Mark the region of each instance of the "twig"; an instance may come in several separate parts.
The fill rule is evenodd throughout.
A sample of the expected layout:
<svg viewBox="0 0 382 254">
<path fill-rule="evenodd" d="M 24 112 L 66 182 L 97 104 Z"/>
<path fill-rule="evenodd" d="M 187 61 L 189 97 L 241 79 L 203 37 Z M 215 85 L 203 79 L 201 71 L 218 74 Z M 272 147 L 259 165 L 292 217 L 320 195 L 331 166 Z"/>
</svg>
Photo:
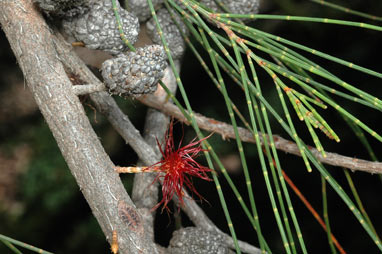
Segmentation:
<svg viewBox="0 0 382 254">
<path fill-rule="evenodd" d="M 131 123 L 127 116 L 121 111 L 113 99 L 105 92 L 91 93 L 91 98 L 96 104 L 97 109 L 107 117 L 110 122 L 117 131 L 132 147 L 146 165 L 151 165 L 155 163 L 155 153 L 151 146 L 146 143 L 140 134 Z M 63 44 L 61 40 L 55 40 L 56 46 L 58 49 L 58 56 L 67 68 L 79 77 L 80 79 L 89 84 L 102 84 L 90 71 L 74 52 L 69 49 L 68 46 Z M 218 232 L 223 235 L 229 244 L 233 247 L 233 242 L 232 238 L 218 229 L 205 214 L 203 211 L 185 190 L 185 204 L 182 208 L 194 224 L 206 230 Z M 259 249 L 245 242 L 239 241 L 239 246 L 248 253 L 258 254 Z M 174 202 L 178 202 L 176 198 Z"/>
<path fill-rule="evenodd" d="M 310 203 L 301 192 L 285 172 L 286 171 L 282 170 L 283 177 L 290 187 L 294 192 L 300 199 L 306 207 L 312 214 L 315 219 L 316 219 L 323 229 L 327 232 L 327 228 L 325 224 L 325 223 L 317 212 Z M 330 233 L 330 235 L 334 244 L 335 244 L 341 254 L 346 253 L 333 234 L 334 233 Z"/>
<path fill-rule="evenodd" d="M 144 216 L 147 223 L 150 223 L 152 228 L 153 228 L 155 213 L 151 209 L 155 206 L 158 201 L 158 184 L 153 184 L 156 174 L 145 173 L 145 174 L 135 174 L 132 194 L 132 198 L 134 202 Z M 143 135 L 145 140 L 153 149 L 156 155 L 155 160 L 159 161 L 162 156 L 157 145 L 157 141 L 162 143 L 169 123 L 169 117 L 156 109 L 149 108 L 146 115 L 145 125 Z M 175 93 L 176 83 L 171 68 L 167 68 L 163 80 Z M 158 89 L 156 93 L 157 96 L 164 99 L 167 95 L 163 89 Z M 145 165 L 144 161 L 139 160 L 137 165 Z M 152 239 L 154 239 L 154 232 L 152 232 Z"/>
<path fill-rule="evenodd" d="M 147 235 L 125 230 L 126 226 L 125 220 L 119 216 L 117 206 L 119 201 L 122 201 L 131 208 L 131 213 L 136 211 L 119 177 L 113 170 L 114 166 L 102 146 L 87 117 L 80 101 L 71 88 L 72 85 L 59 58 L 53 41 L 60 43 L 51 33 L 51 29 L 47 25 L 41 15 L 30 0 L 13 0 L 11 1 L 0 1 L 0 23 L 8 39 L 34 98 L 48 125 L 73 175 L 105 235 L 111 240 L 112 230 L 117 230 L 119 234 L 120 254 L 138 253 L 138 249 L 145 249 L 146 253 L 157 253 L 154 243 L 147 239 Z M 142 224 L 141 217 L 137 213 L 136 224 Z"/>
<path fill-rule="evenodd" d="M 360 171 L 374 174 L 382 174 L 382 163 L 353 158 L 330 152 L 326 152 L 327 157 L 323 157 L 321 153 L 312 147 L 308 147 L 314 156 L 320 161 L 325 164 L 347 168 L 353 171 Z M 212 132 L 218 133 L 224 138 L 235 138 L 234 130 L 229 124 L 206 117 L 200 114 L 195 114 L 198 126 L 203 129 Z M 154 96 L 146 95 L 137 99 L 146 105 L 157 109 L 169 115 L 174 117 L 183 122 L 188 123 L 186 119 L 178 108 L 172 103 L 159 100 Z M 283 138 L 278 135 L 273 135 L 276 149 L 289 153 L 300 156 L 299 150 L 296 144 L 293 142 Z M 253 136 L 247 129 L 238 127 L 240 137 L 243 142 L 255 143 Z M 262 144 L 264 144 L 261 133 L 259 136 Z"/>
<path fill-rule="evenodd" d="M 77 95 L 83 95 L 93 93 L 95 92 L 106 91 L 107 88 L 102 83 L 100 84 L 93 84 L 81 85 L 77 85 L 73 86 L 73 92 Z"/>
<path fill-rule="evenodd" d="M 317 151 L 317 149 L 312 147 L 308 147 L 314 156 L 321 162 L 329 165 L 347 168 L 353 171 L 361 171 L 374 174 L 382 174 L 382 162 L 376 162 L 344 156 L 336 153 L 326 152 L 327 157 L 323 157 L 321 152 Z M 166 102 L 163 100 L 159 99 L 155 96 L 146 95 L 139 98 L 138 99 L 144 104 L 161 111 L 168 115 L 172 116 L 183 122 L 187 123 L 186 119 L 175 105 L 170 102 Z M 197 122 L 199 127 L 205 130 L 218 133 L 224 138 L 235 138 L 234 132 L 231 125 L 206 117 L 200 114 L 196 114 Z M 299 149 L 295 143 L 278 135 L 274 135 L 275 145 L 276 149 L 289 153 L 300 156 Z M 97 90 L 102 91 L 106 89 L 103 85 L 78 85 L 73 87 L 76 94 L 82 94 L 91 93 Z M 242 141 L 251 143 L 255 143 L 255 140 L 250 132 L 244 128 L 239 127 L 239 133 Z M 259 135 L 262 145 L 263 143 L 262 135 Z"/>
</svg>

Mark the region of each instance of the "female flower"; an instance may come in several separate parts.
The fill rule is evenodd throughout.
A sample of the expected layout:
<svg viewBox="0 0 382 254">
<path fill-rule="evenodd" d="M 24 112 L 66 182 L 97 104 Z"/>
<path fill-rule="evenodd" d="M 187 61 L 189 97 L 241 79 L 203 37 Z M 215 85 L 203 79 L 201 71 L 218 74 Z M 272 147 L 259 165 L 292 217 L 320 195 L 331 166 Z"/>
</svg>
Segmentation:
<svg viewBox="0 0 382 254">
<path fill-rule="evenodd" d="M 161 180 L 162 178 L 162 200 L 152 209 L 154 210 L 163 204 L 163 209 L 168 209 L 168 204 L 172 199 L 175 193 L 178 197 L 180 206 L 184 205 L 184 198 L 183 186 L 185 185 L 190 191 L 198 196 L 202 199 L 202 196 L 198 193 L 193 184 L 191 177 L 197 177 L 207 181 L 213 181 L 208 177 L 207 172 L 211 172 L 213 170 L 201 165 L 194 159 L 199 156 L 199 153 L 205 151 L 201 146 L 201 142 L 209 137 L 209 136 L 198 141 L 194 139 L 188 144 L 182 147 L 181 146 L 182 141 L 176 149 L 173 136 L 173 121 L 171 121 L 170 125 L 165 137 L 163 149 L 161 144 L 157 141 L 158 146 L 162 156 L 162 160 L 148 167 L 139 168 L 137 167 L 116 167 L 116 171 L 120 173 L 156 172 L 159 173 L 154 180 L 154 182 Z"/>
</svg>

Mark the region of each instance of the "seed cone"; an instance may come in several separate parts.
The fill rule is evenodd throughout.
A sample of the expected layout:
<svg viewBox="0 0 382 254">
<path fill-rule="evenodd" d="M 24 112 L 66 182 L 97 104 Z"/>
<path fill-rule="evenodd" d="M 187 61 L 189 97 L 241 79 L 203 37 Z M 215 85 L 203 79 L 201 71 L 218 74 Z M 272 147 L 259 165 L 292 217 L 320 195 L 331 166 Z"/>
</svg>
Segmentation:
<svg viewBox="0 0 382 254">
<path fill-rule="evenodd" d="M 208 254 L 212 253 L 227 254 L 232 254 L 222 236 L 211 231 L 206 231 L 202 229 L 194 227 L 187 227 L 178 230 L 174 232 L 170 244 L 169 249 L 169 253 L 174 254 Z"/>
<path fill-rule="evenodd" d="M 147 20 L 151 17 L 151 12 L 147 1 L 145 0 L 129 0 L 128 5 L 128 10 L 133 13 L 137 16 L 140 22 L 143 22 Z M 156 10 L 163 2 L 163 0 L 152 0 L 153 5 Z"/>
<path fill-rule="evenodd" d="M 123 94 L 131 96 L 138 96 L 144 94 L 156 92 L 158 80 L 163 77 L 165 68 L 167 67 L 166 57 L 162 46 L 156 45 L 150 45 L 145 47 L 136 49 L 136 52 L 128 52 L 117 56 L 104 62 L 102 65 L 102 74 L 106 87 L 108 87 L 110 93 L 115 94 Z"/>
<path fill-rule="evenodd" d="M 260 5 L 260 0 L 220 0 L 220 1 L 223 5 L 230 13 L 241 14 L 254 14 L 258 13 Z M 214 12 L 220 13 L 223 12 L 227 12 L 221 8 L 217 3 L 216 0 L 200 0 L 199 2 L 209 8 Z M 175 1 L 181 8 L 186 9 L 187 9 L 183 3 L 179 0 L 175 0 Z M 243 21 L 249 21 L 245 19 L 244 19 Z"/>
<path fill-rule="evenodd" d="M 89 10 L 89 0 L 33 0 L 43 11 L 49 15 L 56 16 L 63 18 L 67 18 L 69 19 L 79 15 L 83 14 Z"/>
<path fill-rule="evenodd" d="M 259 5 L 259 0 L 221 0 L 222 4 L 232 13 L 239 14 L 253 14 L 258 13 Z M 222 12 L 222 9 L 216 4 L 215 0 L 203 0 L 200 2 L 204 4 L 208 7 L 217 12 Z"/>
<path fill-rule="evenodd" d="M 160 25 L 169 48 L 172 56 L 175 60 L 181 58 L 184 53 L 186 46 L 180 31 L 178 27 L 171 17 L 169 12 L 164 7 L 156 13 L 158 21 Z M 146 23 L 147 27 L 147 32 L 153 42 L 158 44 L 162 44 L 160 36 L 158 32 L 156 24 L 153 18 L 152 18 Z M 176 16 L 176 20 L 181 29 L 184 34 L 187 34 L 188 30 L 187 28 L 181 20 L 180 17 Z"/>
<path fill-rule="evenodd" d="M 127 50 L 128 48 L 126 44 L 121 39 L 111 1 L 109 0 L 103 0 L 91 3 L 89 7 L 89 11 L 79 16 L 63 21 L 63 27 L 67 33 L 73 36 L 76 40 L 84 43 L 86 47 L 93 49 L 103 50 L 112 54 L 116 55 Z M 132 44 L 136 43 L 139 31 L 139 23 L 137 17 L 123 9 L 120 6 L 117 1 L 117 6 L 121 21 L 124 34 L 129 42 Z"/>
</svg>

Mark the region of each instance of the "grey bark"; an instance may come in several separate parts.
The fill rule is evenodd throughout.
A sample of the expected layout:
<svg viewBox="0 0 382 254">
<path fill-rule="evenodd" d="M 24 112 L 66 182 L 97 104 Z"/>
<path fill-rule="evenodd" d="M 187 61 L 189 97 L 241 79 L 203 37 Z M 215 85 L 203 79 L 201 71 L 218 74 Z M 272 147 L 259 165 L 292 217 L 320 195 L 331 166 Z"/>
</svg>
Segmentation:
<svg viewBox="0 0 382 254">
<path fill-rule="evenodd" d="M 135 174 L 132 194 L 132 198 L 135 204 L 145 218 L 146 223 L 150 224 L 150 228 L 154 229 L 154 221 L 155 213 L 152 209 L 158 201 L 158 183 L 154 181 L 157 173 Z M 169 117 L 157 110 L 149 108 L 146 115 L 145 125 L 143 133 L 143 138 L 151 147 L 155 153 L 155 160 L 158 161 L 162 158 L 157 142 L 162 145 L 169 123 Z M 167 67 L 162 81 L 166 83 L 173 93 L 176 89 L 176 81 L 173 73 L 170 67 Z M 159 88 L 156 93 L 158 98 L 164 100 L 167 95 L 163 89 Z M 138 160 L 138 165 L 142 166 L 147 166 L 142 160 Z M 154 232 L 152 232 L 152 238 L 154 241 Z"/>
<path fill-rule="evenodd" d="M 327 157 L 324 157 L 320 151 L 313 147 L 309 146 L 307 147 L 320 162 L 330 165 L 349 169 L 352 171 L 361 171 L 373 174 L 382 174 L 382 162 L 363 160 L 331 152 L 325 151 Z M 235 139 L 235 134 L 232 125 L 209 118 L 195 112 L 195 116 L 198 126 L 202 129 L 222 135 L 222 139 L 230 138 Z M 185 123 L 189 124 L 187 120 L 180 111 L 173 103 L 161 101 L 154 96 L 147 96 L 139 99 L 142 103 L 153 108 L 155 108 L 167 115 L 171 116 Z M 299 156 L 301 156 L 299 149 L 296 143 L 286 139 L 278 135 L 273 135 L 276 149 Z M 95 85 L 86 85 L 80 86 L 78 85 L 73 87 L 74 91 L 77 95 L 92 93 L 96 91 L 104 91 L 106 87 L 101 84 Z M 244 128 L 238 127 L 240 137 L 243 142 L 256 143 L 256 141 L 251 132 Z M 259 132 L 259 136 L 261 144 L 264 144 L 263 134 Z"/>
<path fill-rule="evenodd" d="M 106 92 L 100 92 L 90 95 L 98 110 L 106 116 L 115 129 L 134 150 L 145 165 L 151 165 L 155 163 L 156 152 L 154 150 L 149 144 L 147 144 L 139 132 L 132 124 L 129 119 L 119 108 L 113 99 Z M 98 87 L 101 83 L 79 58 L 73 51 L 71 47 L 63 42 L 62 36 L 58 35 L 58 39 L 55 37 L 55 44 L 59 57 L 69 71 L 76 75 L 86 84 L 92 84 Z M 189 218 L 196 226 L 208 231 L 216 232 L 223 235 L 230 247 L 234 249 L 234 243 L 232 238 L 216 227 L 212 221 L 208 218 L 204 212 L 192 198 L 184 191 L 186 197 L 184 200 L 185 204 L 182 208 Z M 260 253 L 261 251 L 257 248 L 243 241 L 238 241 L 241 249 L 248 253 Z M 145 216 L 144 218 L 149 220 L 144 222 L 150 224 L 150 217 Z M 141 97 L 155 97 L 152 95 L 147 95 Z M 175 202 L 179 201 L 174 196 Z M 162 102 L 166 101 L 162 97 Z"/>
<path fill-rule="evenodd" d="M 105 92 L 100 92 L 90 95 L 98 110 L 106 116 L 115 129 L 134 150 L 145 165 L 151 165 L 155 163 L 156 152 L 154 150 L 149 144 L 147 144 L 139 132 L 132 124 L 129 119 L 118 107 L 114 100 Z M 91 72 L 73 51 L 71 47 L 63 42 L 62 36 L 58 35 L 58 38 L 55 38 L 55 45 L 60 59 L 68 70 L 76 75 L 86 84 L 92 84 L 97 87 L 101 85 L 101 83 Z M 196 226 L 208 231 L 212 231 L 223 235 L 230 247 L 234 249 L 234 244 L 232 238 L 228 235 L 224 233 L 219 229 L 214 224 L 206 215 L 202 209 L 198 205 L 185 191 L 185 204 L 182 208 L 189 218 Z M 261 251 L 257 248 L 239 240 L 239 245 L 242 250 L 248 253 L 260 253 Z M 144 222 L 150 224 L 150 218 L 145 216 L 144 218 L 149 220 Z M 175 202 L 178 202 L 177 198 L 175 197 Z M 151 95 L 144 97 L 153 97 Z"/>
<path fill-rule="evenodd" d="M 29 88 L 32 92 L 38 106 L 51 130 L 68 165 L 91 209 L 106 236 L 110 239 L 113 229 L 117 231 L 119 243 L 120 253 L 156 253 L 156 247 L 149 239 L 143 226 L 142 219 L 124 188 L 117 173 L 113 171 L 114 166 L 105 152 L 89 122 L 78 98 L 73 92 L 72 85 L 56 52 L 51 31 L 40 14 L 35 8 L 30 0 L 0 1 L 0 22 L 23 72 Z M 130 221 L 132 217 L 135 221 Z"/>
<path fill-rule="evenodd" d="M 100 226 L 110 243 L 113 229 L 117 231 L 119 246 L 119 253 L 161 253 L 165 250 L 154 245 L 152 234 L 152 221 L 148 220 L 145 212 L 143 217 L 126 192 L 117 174 L 114 170 L 114 166 L 105 152 L 89 121 L 68 77 L 68 74 L 78 74 L 85 84 L 92 83 L 99 87 L 101 83 L 72 51 L 70 45 L 66 44 L 61 36 L 55 37 L 40 14 L 28 0 L 0 1 L 0 21 L 35 99 L 54 136 L 63 155 L 69 167 Z M 91 98 L 96 105 L 97 109 L 103 113 L 114 127 L 131 146 L 146 165 L 150 165 L 156 162 L 158 157 L 152 147 L 145 142 L 128 118 L 118 107 L 114 100 L 105 92 L 92 93 Z M 186 204 L 183 208 L 196 225 L 207 230 L 218 232 L 229 242 L 233 240 L 215 226 L 191 198 L 186 198 Z M 258 249 L 245 243 L 240 242 L 244 249 L 249 247 L 249 253 L 257 253 Z M 135 198 L 139 204 L 139 195 Z"/>
</svg>

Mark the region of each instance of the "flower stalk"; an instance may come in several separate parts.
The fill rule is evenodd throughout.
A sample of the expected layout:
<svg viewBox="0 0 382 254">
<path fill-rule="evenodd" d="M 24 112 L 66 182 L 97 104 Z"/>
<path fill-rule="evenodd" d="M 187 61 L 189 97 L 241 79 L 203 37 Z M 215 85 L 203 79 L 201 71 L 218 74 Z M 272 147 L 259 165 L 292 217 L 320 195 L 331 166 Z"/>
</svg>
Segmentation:
<svg viewBox="0 0 382 254">
<path fill-rule="evenodd" d="M 150 168 L 146 166 L 140 167 L 130 166 L 132 167 L 124 167 L 116 166 L 115 169 L 116 172 L 119 173 L 145 173 L 160 172 L 160 169 L 154 167 Z"/>
</svg>

